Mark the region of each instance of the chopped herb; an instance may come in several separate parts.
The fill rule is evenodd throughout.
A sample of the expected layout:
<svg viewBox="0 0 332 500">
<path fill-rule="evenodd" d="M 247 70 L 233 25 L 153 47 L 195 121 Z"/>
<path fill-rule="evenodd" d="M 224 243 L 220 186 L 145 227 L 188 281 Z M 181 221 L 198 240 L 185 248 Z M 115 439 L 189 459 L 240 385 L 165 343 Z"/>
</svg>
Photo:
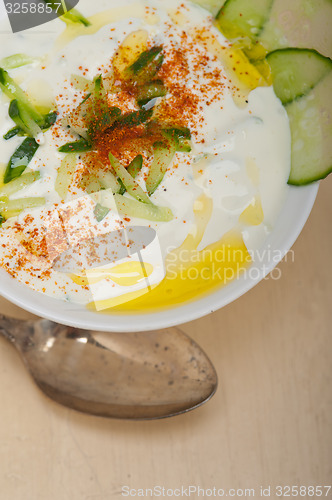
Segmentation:
<svg viewBox="0 0 332 500">
<path fill-rule="evenodd" d="M 120 119 L 122 113 L 120 109 L 116 107 L 112 107 L 103 111 L 101 115 L 96 117 L 96 119 L 91 121 L 88 130 L 88 136 L 92 142 L 96 134 L 104 131 L 112 126 L 116 121 Z"/>
<path fill-rule="evenodd" d="M 123 127 L 127 126 L 128 127 L 135 127 L 140 125 L 146 122 L 152 117 L 153 113 L 153 109 L 146 110 L 142 109 L 143 110 L 136 111 L 122 115 L 114 124 Z"/>
<path fill-rule="evenodd" d="M 5 184 L 18 177 L 22 174 L 32 159 L 34 155 L 39 147 L 38 143 L 32 138 L 29 137 L 24 140 L 11 157 L 7 166 L 4 176 L 4 182 Z"/>
<path fill-rule="evenodd" d="M 97 222 L 101 222 L 108 214 L 110 211 L 110 209 L 101 205 L 102 204 L 97 203 L 94 209 L 94 215 L 97 221 Z"/>
<path fill-rule="evenodd" d="M 91 91 L 90 94 L 89 92 L 85 98 L 84 98 L 80 104 L 81 105 L 85 103 L 90 97 L 91 95 Z"/>
<path fill-rule="evenodd" d="M 191 133 L 189 128 L 185 127 L 172 127 L 166 129 L 166 132 L 171 135 L 178 138 L 179 139 L 191 139 Z"/>
<path fill-rule="evenodd" d="M 162 131 L 163 135 L 175 141 L 176 145 L 176 151 L 185 153 L 189 153 L 192 149 L 191 144 L 191 133 L 189 128 L 185 127 L 169 127 L 171 128 L 166 128 Z"/>
<path fill-rule="evenodd" d="M 8 140 L 17 135 L 21 133 L 22 131 L 21 127 L 17 126 L 8 131 L 3 137 L 6 140 Z"/>
<path fill-rule="evenodd" d="M 84 139 L 83 138 L 77 141 L 68 143 L 62 146 L 58 149 L 59 152 L 64 153 L 73 153 L 84 152 L 92 150 L 92 144 Z"/>
<path fill-rule="evenodd" d="M 52 111 L 45 115 L 44 114 L 42 125 L 41 123 L 41 128 L 44 130 L 46 130 L 50 128 L 56 122 L 57 118 L 58 115 L 56 111 Z"/>
</svg>

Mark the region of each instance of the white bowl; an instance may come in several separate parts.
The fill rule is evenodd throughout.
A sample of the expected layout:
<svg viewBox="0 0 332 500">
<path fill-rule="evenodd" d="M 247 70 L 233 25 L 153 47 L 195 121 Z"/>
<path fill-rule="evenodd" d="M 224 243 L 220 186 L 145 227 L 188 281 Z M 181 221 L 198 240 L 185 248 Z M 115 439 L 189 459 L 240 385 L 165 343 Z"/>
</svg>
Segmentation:
<svg viewBox="0 0 332 500">
<path fill-rule="evenodd" d="M 278 263 L 289 250 L 299 235 L 310 213 L 318 191 L 318 183 L 313 185 L 299 188 L 294 187 L 290 188 L 282 210 L 278 218 L 273 231 L 267 239 L 260 251 L 261 258 L 259 263 L 255 263 L 248 271 L 238 279 L 210 294 L 178 307 L 157 312 L 137 314 L 101 313 L 93 312 L 77 304 L 61 302 L 36 292 L 21 284 L 12 278 L 4 271 L 0 269 L 0 294 L 17 305 L 39 316 L 61 323 L 76 327 L 104 331 L 137 331 L 150 330 L 172 326 L 193 320 L 208 314 L 228 304 L 241 296 L 262 280 Z M 313 46 L 324 53 L 326 40 L 322 38 L 322 33 L 330 33 L 323 16 L 318 16 L 314 23 L 309 40 L 294 40 L 308 46 Z M 292 25 L 288 26 L 292 20 L 299 19 L 301 10 L 294 8 L 292 11 L 285 0 L 278 0 L 277 4 L 276 13 L 285 25 L 284 30 L 293 32 Z M 4 14 L 4 7 L 0 6 L 0 21 Z"/>
<path fill-rule="evenodd" d="M 238 279 L 210 294 L 178 307 L 157 312 L 136 314 L 116 313 L 101 313 L 89 311 L 83 306 L 71 303 L 61 302 L 34 291 L 14 279 L 4 271 L 0 270 L 1 295 L 10 301 L 34 314 L 57 322 L 76 327 L 101 331 L 138 331 L 151 330 L 173 326 L 199 318 L 212 312 L 228 304 L 241 296 L 262 280 L 282 259 L 292 246 L 299 235 L 312 209 L 318 190 L 318 182 L 316 184 L 300 188 L 296 187 L 290 188 L 282 210 L 277 220 L 274 228 L 259 252 L 260 262 L 252 265 L 247 272 Z"/>
</svg>

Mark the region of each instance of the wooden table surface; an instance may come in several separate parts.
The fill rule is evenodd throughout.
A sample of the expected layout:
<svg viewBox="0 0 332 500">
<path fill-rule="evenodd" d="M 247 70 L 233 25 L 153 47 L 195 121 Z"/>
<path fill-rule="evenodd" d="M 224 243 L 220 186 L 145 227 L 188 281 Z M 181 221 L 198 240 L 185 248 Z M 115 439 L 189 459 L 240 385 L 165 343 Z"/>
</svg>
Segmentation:
<svg viewBox="0 0 332 500">
<path fill-rule="evenodd" d="M 5 339 L 0 338 L 0 500 L 103 500 L 123 498 L 124 485 L 135 489 L 157 487 L 174 488 L 196 485 L 205 488 L 240 489 L 237 498 L 245 488 L 255 488 L 256 497 L 260 496 L 260 486 L 327 485 L 332 482 L 332 330 L 332 268 L 331 199 L 332 177 L 322 183 L 316 204 L 305 228 L 294 247 L 294 261 L 283 262 L 279 267 L 282 276 L 279 280 L 267 279 L 237 301 L 210 316 L 182 326 L 208 353 L 216 367 L 220 382 L 218 392 L 208 404 L 188 414 L 166 420 L 146 422 L 121 422 L 86 416 L 59 406 L 42 395 L 30 379 L 14 348 Z M 4 300 L 0 298 L 0 312 L 23 317 L 30 316 Z M 276 490 L 271 489 L 271 498 L 277 498 Z M 190 498 L 199 498 L 197 493 Z"/>
</svg>

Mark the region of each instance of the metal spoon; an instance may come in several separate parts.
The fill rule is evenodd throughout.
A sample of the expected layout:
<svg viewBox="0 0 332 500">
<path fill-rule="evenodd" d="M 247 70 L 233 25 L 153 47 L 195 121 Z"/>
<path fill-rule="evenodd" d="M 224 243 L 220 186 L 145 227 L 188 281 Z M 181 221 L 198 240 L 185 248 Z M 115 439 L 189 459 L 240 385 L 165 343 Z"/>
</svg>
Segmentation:
<svg viewBox="0 0 332 500">
<path fill-rule="evenodd" d="M 48 396 L 59 403 L 79 411 L 99 416 L 129 419 L 149 419 L 166 417 L 182 413 L 199 406 L 210 399 L 217 389 L 217 377 L 213 365 L 198 345 L 177 328 L 141 333 L 99 333 L 77 329 L 57 324 L 47 320 L 25 321 L 0 316 L 0 332 L 16 346 L 37 385 Z"/>
</svg>

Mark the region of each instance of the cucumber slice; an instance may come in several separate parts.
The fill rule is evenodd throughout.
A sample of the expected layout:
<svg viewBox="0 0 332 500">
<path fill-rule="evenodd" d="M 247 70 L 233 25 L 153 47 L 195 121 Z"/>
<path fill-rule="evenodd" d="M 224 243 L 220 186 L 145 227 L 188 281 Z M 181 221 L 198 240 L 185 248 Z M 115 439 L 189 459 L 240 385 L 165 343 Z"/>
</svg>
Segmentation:
<svg viewBox="0 0 332 500">
<path fill-rule="evenodd" d="M 240 37 L 247 37 L 252 41 L 254 41 L 261 31 L 264 25 L 268 19 L 273 2 L 273 0 L 227 0 L 216 16 L 218 26 L 225 36 L 232 39 Z"/>
<path fill-rule="evenodd" d="M 40 179 L 40 172 L 36 171 L 35 172 L 31 172 L 24 174 L 17 178 L 11 181 L 0 188 L 0 198 L 4 196 L 10 196 L 20 191 L 34 182 Z"/>
<path fill-rule="evenodd" d="M 140 202 L 150 204 L 152 204 L 147 194 L 143 190 L 140 186 L 126 169 L 110 152 L 109 156 L 112 168 L 113 168 L 119 178 L 120 178 L 128 193 Z"/>
<path fill-rule="evenodd" d="M 150 82 L 155 76 L 159 71 L 163 63 L 164 57 L 163 46 L 154 46 L 149 49 L 141 53 L 134 63 L 124 70 L 124 76 L 125 80 L 134 82 L 135 83 L 144 84 Z"/>
<path fill-rule="evenodd" d="M 165 96 L 167 93 L 167 89 L 164 85 L 162 81 L 156 80 L 139 87 L 137 93 L 136 98 L 137 102 L 140 107 L 144 106 L 152 100 L 156 98 Z"/>
<path fill-rule="evenodd" d="M 332 42 L 332 32 L 331 28 L 332 10 L 332 0 L 292 0 L 288 2 L 285 0 L 274 0 L 269 19 L 264 26 L 262 31 L 259 36 L 259 42 L 270 52 L 279 48 L 292 47 L 308 48 L 313 49 L 326 56 L 331 56 Z"/>
<path fill-rule="evenodd" d="M 10 102 L 8 113 L 10 117 L 21 130 L 27 135 L 32 137 L 36 137 L 43 132 L 42 131 L 38 124 L 32 119 L 29 113 L 26 109 L 24 105 L 21 105 L 17 99 L 15 99 Z"/>
<path fill-rule="evenodd" d="M 306 94 L 323 78 L 332 70 L 332 60 L 323 56 L 316 51 L 308 49 L 287 48 L 276 50 L 268 54 L 266 58 L 271 68 L 274 91 L 284 105 L 293 101 L 293 100 Z"/>
<path fill-rule="evenodd" d="M 64 4 L 62 0 L 61 3 L 60 3 L 53 0 L 42 0 L 50 7 L 58 13 L 59 7 L 62 3 L 62 8 L 64 13 L 61 15 L 60 19 L 67 23 L 79 23 L 85 26 L 86 27 L 90 26 L 91 24 L 88 19 L 85 18 L 78 10 L 74 8 L 70 8 L 70 6 L 68 3 L 69 10 L 66 8 L 64 8 Z"/>
<path fill-rule="evenodd" d="M 21 127 L 18 126 L 11 129 L 5 134 L 3 136 L 4 139 L 7 140 L 11 139 L 13 137 L 17 136 L 17 135 L 22 133 L 22 131 Z"/>
<path fill-rule="evenodd" d="M 294 185 L 305 185 L 324 178 L 332 171 L 332 102 L 331 98 L 332 78 L 332 71 L 327 76 L 316 85 L 307 95 L 292 102 L 285 107 L 289 118 L 291 133 L 291 171 L 288 183 Z"/>
<path fill-rule="evenodd" d="M 134 179 L 137 177 L 141 170 L 143 166 L 143 158 L 141 155 L 137 155 L 132 161 L 129 166 L 128 165 L 127 171 Z M 120 187 L 119 194 L 123 195 L 127 191 L 126 188 L 120 178 L 117 178 L 118 182 L 120 183 Z"/>
<path fill-rule="evenodd" d="M 23 66 L 31 64 L 38 61 L 38 58 L 34 58 L 22 53 L 18 53 L 8 57 L 3 58 L 0 62 L 1 67 L 2 67 L 6 70 L 14 69 Z"/>
<path fill-rule="evenodd" d="M 154 149 L 154 156 L 148 175 L 146 179 L 146 187 L 150 197 L 156 190 L 166 174 L 167 170 L 173 159 L 176 151 L 176 140 L 170 140 L 163 142 L 156 142 L 153 147 Z"/>
<path fill-rule="evenodd" d="M 37 110 L 30 102 L 26 94 L 22 90 L 10 76 L 7 71 L 0 67 L 0 88 L 8 98 L 13 99 L 18 101 L 22 107 L 24 107 L 31 117 L 36 123 L 42 123 L 43 117 Z"/>
<path fill-rule="evenodd" d="M 131 217 L 135 217 L 152 221 L 167 222 L 173 220 L 174 216 L 170 208 L 167 207 L 157 206 L 152 203 L 148 204 L 140 202 L 136 199 L 128 198 L 119 194 L 114 194 L 114 198 L 118 211 L 124 216 Z"/>
<path fill-rule="evenodd" d="M 78 10 L 74 8 L 62 15 L 61 18 L 64 22 L 77 23 L 81 23 L 83 26 L 87 27 L 91 25 L 90 21 L 81 14 Z"/>
<path fill-rule="evenodd" d="M 224 0 L 191 0 L 192 3 L 199 5 L 209 11 L 213 15 L 215 16 L 220 10 L 222 4 L 225 3 Z"/>
<path fill-rule="evenodd" d="M 28 209 L 36 208 L 45 205 L 46 201 L 45 197 L 34 197 L 18 198 L 13 200 L 9 200 L 7 197 L 0 198 L 0 212 L 4 215 L 6 219 L 20 214 L 23 210 Z"/>
<path fill-rule="evenodd" d="M 63 158 L 59 167 L 55 184 L 55 189 L 60 196 L 61 200 L 65 200 L 68 192 L 69 187 L 72 182 L 73 178 L 76 168 L 76 159 L 75 155 L 69 154 Z"/>
</svg>

